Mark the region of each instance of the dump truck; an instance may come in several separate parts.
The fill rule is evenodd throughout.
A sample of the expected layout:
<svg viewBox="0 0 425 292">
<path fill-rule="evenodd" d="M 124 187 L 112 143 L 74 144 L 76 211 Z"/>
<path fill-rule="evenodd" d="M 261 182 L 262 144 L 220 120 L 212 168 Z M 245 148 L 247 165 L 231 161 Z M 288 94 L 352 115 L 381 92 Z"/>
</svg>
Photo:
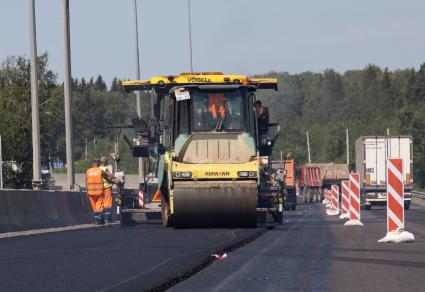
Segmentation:
<svg viewBox="0 0 425 292">
<path fill-rule="evenodd" d="M 160 76 L 145 80 L 135 80 L 122 82 L 126 91 L 145 90 L 152 92 L 151 109 L 151 119 L 147 121 L 133 114 L 131 119 L 136 135 L 131 144 L 134 157 L 143 157 L 154 165 L 161 201 L 160 205 L 162 221 L 165 226 L 183 227 L 202 226 L 238 226 L 251 227 L 257 224 L 257 210 L 271 212 L 279 221 L 282 207 L 282 189 L 279 184 L 267 188 L 269 178 L 263 175 L 264 169 L 260 164 L 261 157 L 269 157 L 280 127 L 275 123 L 259 124 L 254 107 L 257 89 L 277 89 L 277 78 L 252 78 L 241 75 L 228 75 L 218 72 L 205 73 L 185 73 L 175 76 Z"/>
<path fill-rule="evenodd" d="M 322 201 L 324 196 L 323 191 L 325 189 L 331 189 L 331 185 L 335 184 L 341 186 L 341 180 L 349 180 L 349 170 L 347 164 L 327 163 L 311 163 L 303 166 L 300 171 L 301 176 L 299 180 L 300 184 L 300 187 L 303 191 L 304 202 L 312 202 L 313 200 L 317 202 Z"/>
<path fill-rule="evenodd" d="M 406 136 L 362 136 L 357 139 L 355 144 L 356 162 L 356 169 L 360 176 L 360 185 L 362 192 L 362 205 L 367 210 L 371 209 L 373 205 L 386 205 L 387 200 L 386 187 L 386 163 L 388 158 L 401 158 L 403 161 L 404 187 L 405 195 L 405 209 L 409 209 L 412 197 L 411 193 L 413 189 L 413 157 L 412 136 L 404 135 Z"/>
<path fill-rule="evenodd" d="M 341 189 L 341 181 L 344 180 L 348 180 L 349 178 L 349 169 L 347 164 L 331 163 L 315 163 L 311 165 L 321 168 L 320 169 L 322 184 L 322 189 L 331 189 L 331 185 L 338 185 Z"/>
<path fill-rule="evenodd" d="M 301 165 L 300 172 L 300 176 L 298 180 L 299 184 L 299 188 L 301 191 L 301 195 L 303 199 L 304 203 L 319 202 L 322 185 L 323 181 L 322 177 L 322 173 L 320 167 L 309 164 Z"/>
<path fill-rule="evenodd" d="M 315 163 L 311 165 L 313 165 L 320 168 L 321 177 L 322 183 L 320 195 L 320 202 L 324 197 L 323 189 L 331 189 L 331 185 L 338 185 L 341 190 L 342 185 L 341 180 L 349 180 L 349 169 L 347 164 L 333 163 Z"/>
</svg>

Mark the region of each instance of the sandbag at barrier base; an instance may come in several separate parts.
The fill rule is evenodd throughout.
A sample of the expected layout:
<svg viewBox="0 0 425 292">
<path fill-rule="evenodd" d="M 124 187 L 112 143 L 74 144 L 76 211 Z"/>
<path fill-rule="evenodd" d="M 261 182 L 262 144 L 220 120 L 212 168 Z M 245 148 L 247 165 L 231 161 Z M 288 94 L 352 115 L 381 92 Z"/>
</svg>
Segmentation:
<svg viewBox="0 0 425 292">
<path fill-rule="evenodd" d="M 344 224 L 344 226 L 364 226 L 364 224 L 359 220 L 349 220 L 348 222 L 347 220 Z"/>
<path fill-rule="evenodd" d="M 329 203 L 325 200 L 323 200 L 322 203 L 322 205 L 327 205 Z"/>
<path fill-rule="evenodd" d="M 398 229 L 398 230 L 387 232 L 386 236 L 378 241 L 378 243 L 396 243 L 409 242 L 413 242 L 415 239 L 413 234 L 404 230 L 405 229 Z"/>
<path fill-rule="evenodd" d="M 327 215 L 332 216 L 334 216 L 339 215 L 339 211 L 332 210 L 328 210 L 326 211 Z"/>
<path fill-rule="evenodd" d="M 349 214 L 347 213 L 343 213 L 345 214 L 342 214 L 338 217 L 341 219 L 349 219 Z"/>
</svg>

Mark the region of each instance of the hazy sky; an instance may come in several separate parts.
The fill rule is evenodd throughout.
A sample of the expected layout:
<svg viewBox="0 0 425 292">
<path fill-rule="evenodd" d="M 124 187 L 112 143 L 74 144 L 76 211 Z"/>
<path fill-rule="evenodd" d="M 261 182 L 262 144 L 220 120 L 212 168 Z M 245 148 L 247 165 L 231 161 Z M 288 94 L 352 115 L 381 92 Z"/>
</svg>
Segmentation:
<svg viewBox="0 0 425 292">
<path fill-rule="evenodd" d="M 296 73 L 308 70 L 321 71 L 327 68 L 333 68 L 339 71 L 362 68 L 369 63 L 395 68 L 418 67 L 425 59 L 425 1 L 375 0 L 292 0 L 207 0 L 192 0 L 192 30 L 194 65 L 195 71 L 219 71 L 243 74 L 264 73 L 272 70 Z M 77 78 L 103 75 L 108 84 L 114 76 L 127 79 L 135 76 L 133 0 L 70 0 L 72 75 Z M 142 77 L 175 74 L 189 70 L 187 22 L 187 0 L 139 0 L 140 49 Z M 29 55 L 28 0 L 0 0 L 0 61 L 11 55 Z M 36 0 L 38 49 L 39 55 L 46 50 L 50 56 L 50 67 L 59 74 L 59 80 L 63 73 L 61 15 L 60 0 Z"/>
</svg>

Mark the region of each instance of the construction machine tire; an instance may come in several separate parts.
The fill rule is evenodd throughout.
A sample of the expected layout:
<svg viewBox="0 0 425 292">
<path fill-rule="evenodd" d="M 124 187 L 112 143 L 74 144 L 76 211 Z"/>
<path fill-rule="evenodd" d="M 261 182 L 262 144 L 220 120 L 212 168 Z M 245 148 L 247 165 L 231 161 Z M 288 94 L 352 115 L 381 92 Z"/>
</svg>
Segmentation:
<svg viewBox="0 0 425 292">
<path fill-rule="evenodd" d="M 164 196 L 164 195 L 161 194 L 161 212 L 162 222 L 165 227 L 169 227 L 173 226 L 173 222 L 172 217 L 170 214 L 170 209 L 169 204 Z"/>
<path fill-rule="evenodd" d="M 257 205 L 258 191 L 256 182 L 233 182 L 225 181 L 223 182 L 200 182 L 174 185 L 173 198 L 174 207 L 173 218 L 174 227 L 178 228 L 193 227 L 255 227 L 257 222 L 256 219 L 256 209 Z"/>
</svg>

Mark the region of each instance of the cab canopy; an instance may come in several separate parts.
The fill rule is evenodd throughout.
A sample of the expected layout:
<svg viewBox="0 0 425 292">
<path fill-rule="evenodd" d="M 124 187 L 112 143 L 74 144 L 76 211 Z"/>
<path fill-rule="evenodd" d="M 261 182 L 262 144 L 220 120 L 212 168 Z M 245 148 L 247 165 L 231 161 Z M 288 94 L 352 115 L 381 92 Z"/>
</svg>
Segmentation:
<svg viewBox="0 0 425 292">
<path fill-rule="evenodd" d="M 226 75 L 220 72 L 201 72 L 199 73 L 182 73 L 177 76 L 161 76 L 153 77 L 148 80 L 134 80 L 124 81 L 122 84 L 126 91 L 129 92 L 137 90 L 149 90 L 153 88 L 157 91 L 168 91 L 175 86 L 194 85 L 239 85 L 252 87 L 255 89 L 272 89 L 277 90 L 277 78 L 252 78 L 242 75 Z"/>
</svg>

